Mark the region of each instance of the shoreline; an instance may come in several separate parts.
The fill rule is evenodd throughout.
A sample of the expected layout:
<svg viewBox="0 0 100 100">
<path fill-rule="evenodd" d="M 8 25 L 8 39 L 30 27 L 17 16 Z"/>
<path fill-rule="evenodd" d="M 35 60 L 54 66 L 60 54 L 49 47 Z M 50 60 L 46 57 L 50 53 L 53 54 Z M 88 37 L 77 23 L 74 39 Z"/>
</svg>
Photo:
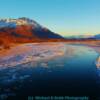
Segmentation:
<svg viewBox="0 0 100 100">
<path fill-rule="evenodd" d="M 12 67 L 22 64 L 32 62 L 37 62 L 43 60 L 48 59 L 48 60 L 56 57 L 61 56 L 64 54 L 64 44 L 60 43 L 59 44 L 57 43 L 42 43 L 42 45 L 39 43 L 26 43 L 28 44 L 23 44 L 15 46 L 8 50 L 6 51 L 8 52 L 1 51 L 3 52 L 0 56 L 0 69 L 4 69 L 8 67 Z"/>
<path fill-rule="evenodd" d="M 49 42 L 45 42 L 43 43 L 27 43 L 14 45 L 9 49 L 0 51 L 0 69 L 3 69 L 7 67 L 13 67 L 18 65 L 25 64 L 31 62 L 37 62 L 43 60 L 49 60 L 54 58 L 60 56 L 64 55 L 66 47 L 65 49 L 65 42 L 51 42 L 47 43 Z M 100 61 L 98 63 L 98 60 L 100 56 L 100 47 L 90 45 L 82 44 L 78 44 L 80 46 L 86 46 L 90 48 L 94 49 L 94 51 L 98 53 L 98 56 L 96 60 L 95 61 L 96 67 L 99 68 L 100 68 L 100 65 L 99 67 L 97 66 Z M 78 45 L 76 44 L 74 44 L 68 43 L 68 45 Z M 68 50 L 71 48 L 67 48 Z"/>
</svg>

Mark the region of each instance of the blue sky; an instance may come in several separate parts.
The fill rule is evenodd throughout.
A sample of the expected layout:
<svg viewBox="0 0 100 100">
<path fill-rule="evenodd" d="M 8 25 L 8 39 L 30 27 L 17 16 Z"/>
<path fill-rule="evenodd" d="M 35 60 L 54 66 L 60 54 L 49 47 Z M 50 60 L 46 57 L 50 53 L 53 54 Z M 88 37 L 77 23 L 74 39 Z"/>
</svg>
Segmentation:
<svg viewBox="0 0 100 100">
<path fill-rule="evenodd" d="M 100 33 L 100 0 L 0 0 L 0 18 L 5 18 L 9 17 L 13 18 L 24 17 L 28 17 L 33 19 L 42 25 L 46 27 L 47 27 L 53 31 L 66 36 L 69 35 L 81 35 L 88 34 L 86 35 L 96 34 Z"/>
</svg>

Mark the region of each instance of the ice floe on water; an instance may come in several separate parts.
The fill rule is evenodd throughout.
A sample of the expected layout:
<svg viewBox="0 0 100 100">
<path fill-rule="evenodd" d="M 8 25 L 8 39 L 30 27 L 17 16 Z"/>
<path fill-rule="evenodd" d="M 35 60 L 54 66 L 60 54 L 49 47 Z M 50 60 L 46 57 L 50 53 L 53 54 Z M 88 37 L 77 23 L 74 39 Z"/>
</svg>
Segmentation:
<svg viewBox="0 0 100 100">
<path fill-rule="evenodd" d="M 40 44 L 42 43 L 38 43 L 36 44 L 26 44 L 20 45 L 9 50 L 8 54 L 5 55 L 7 56 L 4 56 L 0 57 L 0 69 L 4 69 L 8 67 L 11 67 L 25 63 L 31 62 L 34 61 L 32 62 L 36 61 L 34 62 L 45 59 L 49 59 L 53 57 L 63 55 L 64 53 L 64 44 L 60 43 L 44 43 Z"/>
<path fill-rule="evenodd" d="M 96 65 L 99 70 L 100 68 L 100 56 L 99 56 L 96 61 Z"/>
<path fill-rule="evenodd" d="M 96 61 L 97 72 L 100 79 L 100 56 L 99 56 Z"/>
<path fill-rule="evenodd" d="M 63 56 L 65 51 L 64 51 L 65 49 L 64 44 L 60 43 L 56 44 L 58 43 L 45 43 L 43 44 L 24 44 L 20 46 L 15 47 L 9 50 L 8 54 L 6 54 L 6 56 L 1 57 L 0 60 L 0 85 L 8 85 L 8 87 L 11 83 L 22 82 L 26 79 L 29 78 L 30 78 L 34 71 L 33 68 L 40 66 L 39 67 L 41 66 L 44 69 L 39 68 L 40 71 L 41 69 L 41 73 L 43 69 L 44 70 L 48 69 L 48 65 L 49 66 L 47 62 L 51 59 L 59 56 Z M 48 72 L 51 72 L 51 70 L 48 70 Z M 17 51 L 16 49 L 17 47 Z"/>
</svg>

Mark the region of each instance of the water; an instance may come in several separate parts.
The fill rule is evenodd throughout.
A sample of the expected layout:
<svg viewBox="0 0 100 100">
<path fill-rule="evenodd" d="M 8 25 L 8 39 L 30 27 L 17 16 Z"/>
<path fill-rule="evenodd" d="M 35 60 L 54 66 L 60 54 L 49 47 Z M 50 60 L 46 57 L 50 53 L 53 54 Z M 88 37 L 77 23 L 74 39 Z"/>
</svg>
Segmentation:
<svg viewBox="0 0 100 100">
<path fill-rule="evenodd" d="M 28 97 L 29 96 L 33 96 L 38 95 L 43 96 L 55 96 L 59 95 L 68 96 L 88 96 L 94 98 L 99 97 L 100 93 L 100 86 L 99 82 L 100 78 L 97 72 L 97 70 L 95 62 L 98 57 L 98 55 L 96 51 L 95 51 L 91 48 L 84 46 L 78 45 L 80 46 L 74 45 L 65 45 L 65 54 L 62 56 L 54 58 L 48 61 L 49 60 L 44 61 L 40 61 L 36 63 L 33 62 L 22 65 L 19 65 L 12 68 L 8 68 L 4 70 L 0 71 L 0 97 L 4 99 L 9 97 L 10 98 L 14 97 L 19 98 L 23 98 L 24 96 L 24 99 Z"/>
</svg>

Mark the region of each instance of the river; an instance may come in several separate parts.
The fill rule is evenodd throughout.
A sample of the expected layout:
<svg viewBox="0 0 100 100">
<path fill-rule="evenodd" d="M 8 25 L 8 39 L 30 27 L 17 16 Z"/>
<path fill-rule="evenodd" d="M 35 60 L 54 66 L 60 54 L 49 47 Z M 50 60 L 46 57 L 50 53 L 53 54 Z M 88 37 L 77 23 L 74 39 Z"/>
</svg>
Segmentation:
<svg viewBox="0 0 100 100">
<path fill-rule="evenodd" d="M 37 95 L 44 96 L 55 96 L 59 95 L 68 96 L 86 96 L 92 98 L 98 98 L 100 94 L 100 78 L 98 74 L 98 70 L 95 63 L 99 55 L 95 50 L 89 47 L 80 45 L 71 45 L 65 44 L 65 52 L 63 56 L 56 57 L 52 59 L 48 60 L 43 60 L 35 63 L 35 64 L 32 62 L 20 65 L 2 70 L 0 70 L 0 97 L 2 100 L 8 97 L 11 98 L 15 97 L 19 98 L 22 97 L 26 98 L 29 96 L 33 96 Z M 16 78 L 17 76 L 17 80 Z"/>
</svg>

